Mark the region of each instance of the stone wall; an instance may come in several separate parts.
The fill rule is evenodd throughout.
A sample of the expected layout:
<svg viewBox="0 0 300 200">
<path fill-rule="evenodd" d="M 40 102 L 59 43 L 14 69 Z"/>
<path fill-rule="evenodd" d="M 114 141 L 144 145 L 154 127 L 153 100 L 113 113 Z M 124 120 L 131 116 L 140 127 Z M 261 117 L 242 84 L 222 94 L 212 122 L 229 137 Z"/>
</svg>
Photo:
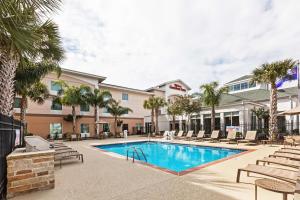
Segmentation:
<svg viewBox="0 0 300 200">
<path fill-rule="evenodd" d="M 7 156 L 7 177 L 8 181 L 7 188 L 7 194 L 8 198 L 10 198 L 24 193 L 54 188 L 55 184 L 54 173 L 54 150 L 47 150 L 49 151 L 27 152 L 14 152 Z"/>
</svg>

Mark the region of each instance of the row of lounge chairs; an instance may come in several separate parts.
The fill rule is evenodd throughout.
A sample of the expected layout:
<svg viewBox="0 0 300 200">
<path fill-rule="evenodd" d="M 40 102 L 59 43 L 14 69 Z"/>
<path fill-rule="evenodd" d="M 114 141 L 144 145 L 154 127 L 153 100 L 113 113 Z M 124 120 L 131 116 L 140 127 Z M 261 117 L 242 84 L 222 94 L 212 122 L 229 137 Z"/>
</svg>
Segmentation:
<svg viewBox="0 0 300 200">
<path fill-rule="evenodd" d="M 66 160 L 69 160 L 74 158 L 79 160 L 83 163 L 84 161 L 83 156 L 84 155 L 75 150 L 70 147 L 69 147 L 62 143 L 50 143 L 50 148 L 55 150 L 54 156 L 54 160 L 58 162 L 59 162 L 60 167 L 62 166 L 62 162 Z"/>
<path fill-rule="evenodd" d="M 250 164 L 243 168 L 238 169 L 237 175 L 236 182 L 240 182 L 240 178 L 241 172 L 246 172 L 248 176 L 250 172 L 251 173 L 252 173 L 261 175 L 277 179 L 294 184 L 296 184 L 297 179 L 299 174 L 300 162 L 300 148 L 298 147 L 284 147 L 279 150 L 274 152 L 275 153 L 268 156 L 270 157 L 265 157 L 256 161 L 256 164 Z M 285 168 L 281 168 L 266 166 L 266 164 L 274 164 L 278 166 L 284 166 Z M 259 165 L 262 164 L 264 165 Z"/>
<path fill-rule="evenodd" d="M 183 131 L 179 131 L 177 135 L 177 136 L 174 137 L 174 139 L 181 139 L 199 141 L 203 141 L 220 142 L 237 143 L 247 143 L 252 144 L 256 143 L 256 139 L 257 133 L 256 131 L 247 131 L 246 135 L 244 139 L 238 139 L 237 136 L 237 132 L 234 130 L 229 131 L 226 138 L 222 139 L 218 139 L 220 138 L 220 132 L 219 130 L 215 130 L 211 133 L 210 137 L 206 137 L 205 132 L 206 131 L 200 130 L 196 136 L 197 137 L 193 137 L 193 131 L 188 131 L 186 135 L 184 136 L 183 137 L 184 132 Z M 165 133 L 164 136 L 166 133 L 165 131 Z"/>
</svg>

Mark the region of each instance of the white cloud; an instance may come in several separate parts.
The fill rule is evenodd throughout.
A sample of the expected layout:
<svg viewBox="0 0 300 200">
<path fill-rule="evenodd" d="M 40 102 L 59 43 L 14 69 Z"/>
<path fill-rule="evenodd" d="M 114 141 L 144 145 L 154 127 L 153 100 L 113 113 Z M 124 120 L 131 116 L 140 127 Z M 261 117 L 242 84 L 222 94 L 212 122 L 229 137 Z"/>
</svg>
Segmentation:
<svg viewBox="0 0 300 200">
<path fill-rule="evenodd" d="M 63 67 L 106 76 L 108 83 L 143 89 L 165 81 L 180 78 L 196 90 L 200 84 L 210 81 L 217 80 L 223 83 L 250 72 L 255 67 L 265 62 L 286 58 L 299 59 L 300 43 L 300 28 L 297 24 L 300 17 L 300 0 L 242 0 L 208 0 L 150 0 L 65 0 L 61 12 L 55 16 L 55 21 L 59 24 L 61 33 L 67 53 L 67 57 L 63 64 Z"/>
</svg>

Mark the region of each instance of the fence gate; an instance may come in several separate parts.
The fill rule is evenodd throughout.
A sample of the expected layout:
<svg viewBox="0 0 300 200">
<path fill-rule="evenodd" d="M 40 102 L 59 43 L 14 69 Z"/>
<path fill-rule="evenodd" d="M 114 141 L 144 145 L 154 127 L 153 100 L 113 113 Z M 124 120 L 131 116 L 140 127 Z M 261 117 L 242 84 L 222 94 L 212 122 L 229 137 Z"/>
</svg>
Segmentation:
<svg viewBox="0 0 300 200">
<path fill-rule="evenodd" d="M 6 198 L 7 173 L 7 167 L 6 156 L 13 151 L 15 147 L 24 145 L 23 144 L 23 127 L 20 121 L 12 119 L 14 117 L 10 117 L 0 114 L 0 200 L 5 200 Z"/>
</svg>

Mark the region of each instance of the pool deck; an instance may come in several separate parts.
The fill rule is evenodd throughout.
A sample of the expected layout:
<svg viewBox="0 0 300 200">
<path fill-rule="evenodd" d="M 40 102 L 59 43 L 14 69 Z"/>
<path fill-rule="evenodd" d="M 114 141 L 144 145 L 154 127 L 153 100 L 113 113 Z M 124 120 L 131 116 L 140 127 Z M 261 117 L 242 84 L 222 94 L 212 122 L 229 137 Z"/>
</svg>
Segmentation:
<svg viewBox="0 0 300 200">
<path fill-rule="evenodd" d="M 56 167 L 55 174 L 55 189 L 32 193 L 13 198 L 15 200 L 41 200 L 39 199 L 48 200 L 58 199 L 71 200 L 91 200 L 95 199 L 100 200 L 153 200 L 157 199 L 166 200 L 193 199 L 202 200 L 247 200 L 254 199 L 254 187 L 253 182 L 258 177 L 247 177 L 245 172 L 241 177 L 241 183 L 235 183 L 238 168 L 244 167 L 250 163 L 254 164 L 257 159 L 271 154 L 276 150 L 280 148 L 280 146 L 259 145 L 253 146 L 219 143 L 199 142 L 176 140 L 176 142 L 180 143 L 233 148 L 240 148 L 254 150 L 239 156 L 235 156 L 224 161 L 211 164 L 184 175 L 179 176 L 141 164 L 127 161 L 122 157 L 118 156 L 113 156 L 109 153 L 103 152 L 91 145 L 123 142 L 125 139 L 106 139 L 104 140 L 88 140 L 76 142 L 66 142 L 67 145 L 71 146 L 80 152 L 84 154 L 85 161 L 82 165 L 82 162 L 65 164 L 62 168 Z M 265 190 L 258 188 L 258 200 L 281 200 L 283 195 Z M 134 141 L 147 140 L 147 138 L 141 137 L 131 137 L 126 141 Z M 289 195 L 289 200 L 293 199 L 293 195 Z"/>
</svg>

